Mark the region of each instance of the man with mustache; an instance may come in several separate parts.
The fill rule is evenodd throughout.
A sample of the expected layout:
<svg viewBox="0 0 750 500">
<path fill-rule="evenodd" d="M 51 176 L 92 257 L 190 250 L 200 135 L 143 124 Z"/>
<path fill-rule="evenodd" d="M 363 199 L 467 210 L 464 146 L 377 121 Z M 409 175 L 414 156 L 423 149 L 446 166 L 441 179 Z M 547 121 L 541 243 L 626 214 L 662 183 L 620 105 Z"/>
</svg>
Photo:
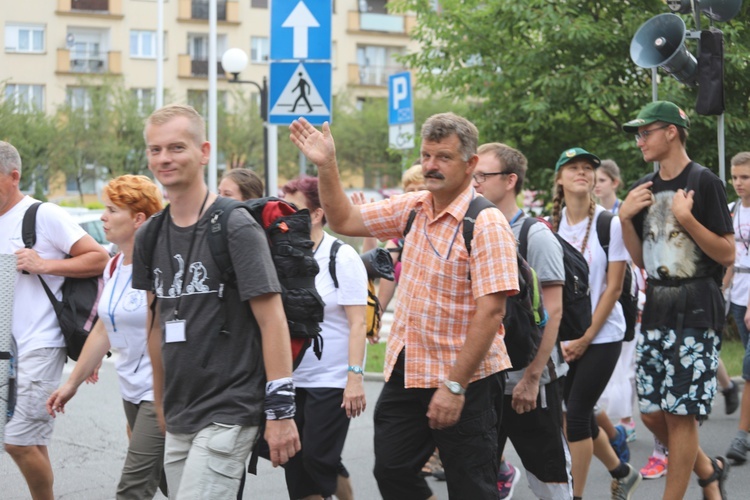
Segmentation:
<svg viewBox="0 0 750 500">
<path fill-rule="evenodd" d="M 428 484 L 418 473 L 437 445 L 444 465 L 450 498 L 497 499 L 496 477 L 498 466 L 495 399 L 502 394 L 504 382 L 501 372 L 511 366 L 502 338 L 506 296 L 518 293 L 515 242 L 505 217 L 496 209 L 482 210 L 476 218 L 471 253 L 467 251 L 461 230 L 470 201 L 478 195 L 470 185 L 477 158 L 478 131 L 471 122 L 450 112 L 431 116 L 422 127 L 421 163 L 427 190 L 397 196 L 378 202 L 353 207 L 341 186 L 335 154 L 335 145 L 327 122 L 320 132 L 302 118 L 290 125 L 290 140 L 318 167 L 320 199 L 332 230 L 349 236 L 374 236 L 383 241 L 401 237 L 411 221 L 401 258 L 403 269 L 399 283 L 401 292 L 389 338 L 384 371 L 386 382 L 375 409 L 375 474 L 383 499 L 434 498 Z"/>
</svg>

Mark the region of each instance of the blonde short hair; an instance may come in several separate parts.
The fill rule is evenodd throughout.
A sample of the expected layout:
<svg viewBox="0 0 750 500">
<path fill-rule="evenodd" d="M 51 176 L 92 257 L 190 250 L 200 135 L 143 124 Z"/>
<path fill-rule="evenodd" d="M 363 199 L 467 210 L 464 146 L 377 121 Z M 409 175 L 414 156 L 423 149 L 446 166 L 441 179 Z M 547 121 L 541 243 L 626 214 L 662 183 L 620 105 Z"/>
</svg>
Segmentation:
<svg viewBox="0 0 750 500">
<path fill-rule="evenodd" d="M 194 108 L 188 105 L 180 104 L 170 104 L 154 111 L 147 119 L 144 129 L 144 140 L 146 140 L 146 129 L 152 125 L 163 125 L 177 117 L 184 117 L 188 119 L 190 124 L 190 133 L 196 145 L 201 146 L 206 140 L 206 128 L 204 119 Z"/>
</svg>

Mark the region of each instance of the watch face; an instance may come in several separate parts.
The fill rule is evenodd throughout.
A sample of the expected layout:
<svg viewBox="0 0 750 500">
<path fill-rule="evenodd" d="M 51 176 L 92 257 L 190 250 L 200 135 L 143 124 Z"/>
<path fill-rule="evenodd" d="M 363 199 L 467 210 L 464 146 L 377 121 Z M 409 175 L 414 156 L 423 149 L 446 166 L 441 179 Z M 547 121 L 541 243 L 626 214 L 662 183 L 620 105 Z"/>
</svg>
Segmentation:
<svg viewBox="0 0 750 500">
<path fill-rule="evenodd" d="M 465 393 L 463 389 L 459 383 L 454 381 L 446 381 L 446 385 L 450 392 L 451 392 L 458 395 Z"/>
</svg>

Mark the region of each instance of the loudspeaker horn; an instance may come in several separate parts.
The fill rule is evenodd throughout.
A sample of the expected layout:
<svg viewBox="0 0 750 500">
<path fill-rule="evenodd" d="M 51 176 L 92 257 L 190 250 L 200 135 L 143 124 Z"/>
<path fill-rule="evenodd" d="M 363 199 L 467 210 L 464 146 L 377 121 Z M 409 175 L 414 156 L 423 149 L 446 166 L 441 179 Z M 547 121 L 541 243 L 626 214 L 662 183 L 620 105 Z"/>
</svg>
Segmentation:
<svg viewBox="0 0 750 500">
<path fill-rule="evenodd" d="M 698 3 L 698 9 L 713 21 L 722 22 L 726 22 L 734 18 L 740 11 L 742 4 L 742 0 L 700 0 Z"/>
<path fill-rule="evenodd" d="M 696 85 L 697 60 L 687 49 L 684 44 L 686 36 L 686 27 L 684 21 L 677 15 L 666 13 L 655 16 L 644 23 L 638 30 L 631 41 L 630 52 L 631 59 L 639 67 L 648 68 L 661 67 L 683 84 Z"/>
</svg>

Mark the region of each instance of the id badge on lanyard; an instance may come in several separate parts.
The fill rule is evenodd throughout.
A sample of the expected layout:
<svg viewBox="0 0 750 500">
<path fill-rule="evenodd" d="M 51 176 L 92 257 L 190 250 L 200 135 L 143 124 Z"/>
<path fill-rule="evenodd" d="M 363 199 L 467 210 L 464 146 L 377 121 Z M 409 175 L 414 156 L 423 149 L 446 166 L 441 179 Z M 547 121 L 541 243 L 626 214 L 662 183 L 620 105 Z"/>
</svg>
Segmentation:
<svg viewBox="0 0 750 500">
<path fill-rule="evenodd" d="M 186 335 L 185 320 L 175 319 L 176 320 L 167 321 L 165 324 L 165 342 L 167 343 L 186 342 Z"/>
</svg>

